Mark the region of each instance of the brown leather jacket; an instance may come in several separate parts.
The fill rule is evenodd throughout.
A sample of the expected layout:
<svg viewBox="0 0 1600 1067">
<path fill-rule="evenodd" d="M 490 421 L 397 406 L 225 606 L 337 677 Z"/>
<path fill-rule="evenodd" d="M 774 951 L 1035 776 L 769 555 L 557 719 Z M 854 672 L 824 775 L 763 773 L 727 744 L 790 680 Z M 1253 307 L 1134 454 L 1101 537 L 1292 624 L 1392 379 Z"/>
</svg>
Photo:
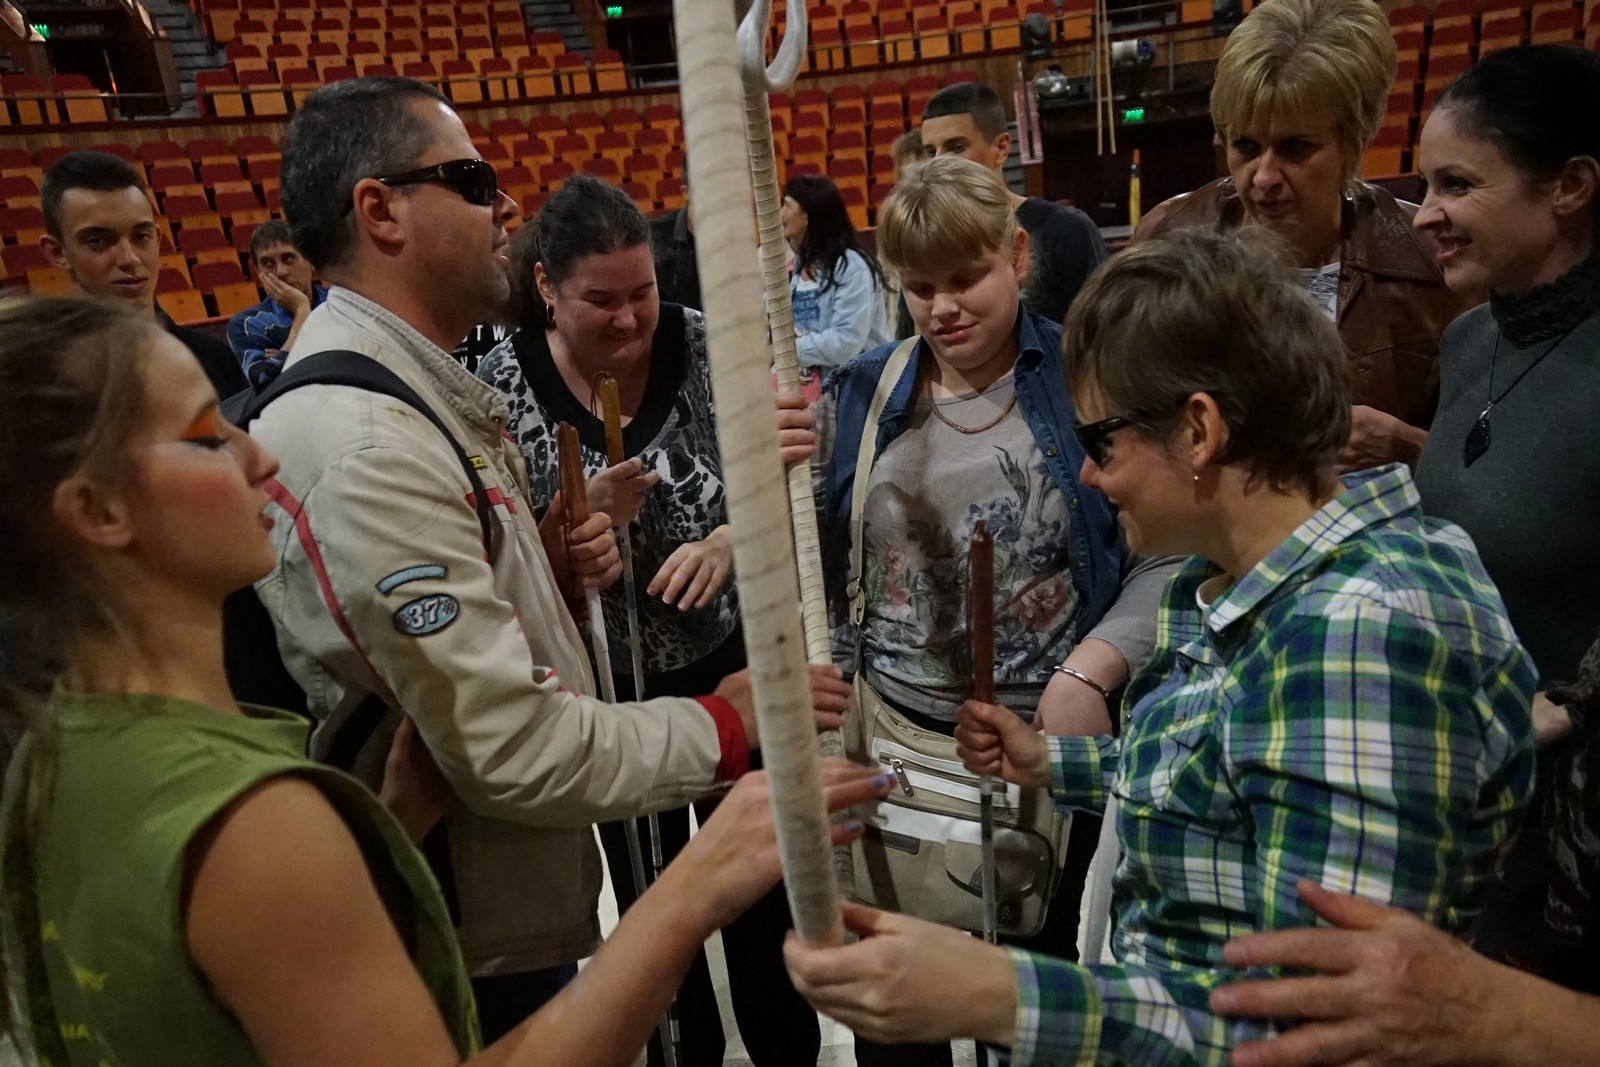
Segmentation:
<svg viewBox="0 0 1600 1067">
<path fill-rule="evenodd" d="M 1434 259 L 1431 240 L 1410 225 L 1418 206 L 1400 201 L 1376 186 L 1360 182 L 1344 202 L 1337 326 L 1349 359 L 1353 404 L 1372 406 L 1416 427 L 1428 428 L 1436 409 L 1439 386 L 1437 355 L 1439 337 L 1453 318 L 1484 300 L 1482 294 L 1456 294 L 1447 288 Z M 1228 231 L 1244 221 L 1244 206 L 1231 178 L 1224 178 L 1158 205 L 1139 223 L 1133 242 L 1188 228 L 1209 226 Z"/>
</svg>

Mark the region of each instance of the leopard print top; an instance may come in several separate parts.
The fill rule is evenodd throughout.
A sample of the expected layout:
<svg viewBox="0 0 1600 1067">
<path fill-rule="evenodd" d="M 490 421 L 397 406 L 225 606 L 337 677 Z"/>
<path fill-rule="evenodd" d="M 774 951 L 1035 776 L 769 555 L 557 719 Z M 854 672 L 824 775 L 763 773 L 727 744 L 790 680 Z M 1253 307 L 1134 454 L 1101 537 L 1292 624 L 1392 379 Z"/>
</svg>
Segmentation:
<svg viewBox="0 0 1600 1067">
<path fill-rule="evenodd" d="M 660 482 L 648 493 L 631 531 L 647 689 L 650 676 L 690 666 L 718 649 L 739 624 L 737 596 L 732 579 L 706 608 L 681 611 L 643 593 L 653 576 L 679 545 L 703 539 L 728 519 L 718 444 L 703 316 L 698 312 L 663 302 L 652 344 L 651 364 L 644 403 L 624 431 L 625 452 L 662 476 Z M 542 330 L 523 330 L 493 349 L 483 360 L 477 375 L 509 398 L 509 432 L 527 458 L 532 504 L 542 513 L 560 487 L 555 436 L 559 423 L 568 421 L 578 429 L 586 475 L 591 476 L 607 466 L 603 422 L 580 405 L 560 377 Z M 624 583 L 618 581 L 602 595 L 614 676 L 630 675 Z"/>
</svg>

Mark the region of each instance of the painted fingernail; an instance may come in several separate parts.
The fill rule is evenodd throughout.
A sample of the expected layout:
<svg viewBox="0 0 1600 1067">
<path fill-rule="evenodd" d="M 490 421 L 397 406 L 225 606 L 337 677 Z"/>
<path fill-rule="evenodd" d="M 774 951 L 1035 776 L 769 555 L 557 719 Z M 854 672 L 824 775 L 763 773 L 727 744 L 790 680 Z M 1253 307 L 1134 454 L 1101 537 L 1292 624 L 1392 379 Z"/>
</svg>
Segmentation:
<svg viewBox="0 0 1600 1067">
<path fill-rule="evenodd" d="M 862 832 L 864 828 L 864 824 L 859 820 L 852 819 L 843 824 L 847 833 L 854 834 Z"/>
<path fill-rule="evenodd" d="M 887 788 L 895 782 L 894 775 L 887 773 L 877 775 L 871 779 L 870 783 L 873 788 L 880 789 Z"/>
</svg>

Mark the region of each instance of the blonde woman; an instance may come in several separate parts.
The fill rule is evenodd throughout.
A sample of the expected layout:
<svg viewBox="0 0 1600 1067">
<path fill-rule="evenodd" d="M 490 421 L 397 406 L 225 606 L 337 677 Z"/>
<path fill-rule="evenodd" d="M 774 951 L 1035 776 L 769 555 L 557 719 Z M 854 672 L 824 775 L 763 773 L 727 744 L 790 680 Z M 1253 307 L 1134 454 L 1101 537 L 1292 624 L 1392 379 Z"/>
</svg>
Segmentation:
<svg viewBox="0 0 1600 1067">
<path fill-rule="evenodd" d="M 1364 150 L 1377 133 L 1396 71 L 1396 48 L 1384 11 L 1369 0 L 1280 0 L 1256 7 L 1230 36 L 1216 71 L 1211 98 L 1211 116 L 1225 144 L 1229 176 L 1161 204 L 1146 217 L 1134 235 L 1137 241 L 1196 226 L 1228 231 L 1247 224 L 1265 227 L 1288 243 L 1313 297 L 1339 330 L 1350 372 L 1353 429 L 1339 460 L 1346 471 L 1398 460 L 1415 465 L 1438 401 L 1437 341 L 1450 320 L 1480 301 L 1480 295 L 1451 293 L 1434 259 L 1433 240 L 1410 227 L 1417 207 L 1357 178 Z"/>
<path fill-rule="evenodd" d="M 996 688 L 1005 704 L 1054 733 L 1110 733 L 1109 699 L 1150 651 L 1163 568 L 1138 562 L 1125 550 L 1112 503 L 1078 479 L 1086 455 L 1067 429 L 1077 419 L 1063 380 L 1059 325 L 1021 307 L 1029 260 L 1029 236 L 1017 223 L 1012 199 L 998 174 L 958 156 L 946 156 L 909 169 L 880 210 L 877 249 L 898 279 L 920 339 L 882 414 L 864 509 L 863 574 L 851 575 L 850 503 L 867 408 L 895 345 L 879 346 L 830 377 L 818 410 L 820 472 L 825 483 L 823 547 L 838 653 L 884 701 L 924 729 L 950 734 L 972 681 L 965 617 L 966 560 L 974 519 L 984 519 L 995 538 Z M 1061 889 L 1033 946 L 1056 955 L 1073 954 L 1083 874 L 1097 835 L 1097 820 L 1076 822 Z M 949 1045 L 893 1053 L 858 1044 L 857 1063 L 949 1064 Z M 858 579 L 864 598 L 859 661 L 845 603 L 851 579 Z"/>
</svg>

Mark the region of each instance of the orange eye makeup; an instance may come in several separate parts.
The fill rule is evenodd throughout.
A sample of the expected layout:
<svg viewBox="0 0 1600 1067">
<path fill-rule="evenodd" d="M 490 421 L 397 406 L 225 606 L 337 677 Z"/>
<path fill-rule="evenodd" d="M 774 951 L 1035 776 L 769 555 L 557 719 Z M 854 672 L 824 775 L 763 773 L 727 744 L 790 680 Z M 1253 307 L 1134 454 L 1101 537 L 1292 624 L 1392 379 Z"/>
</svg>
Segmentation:
<svg viewBox="0 0 1600 1067">
<path fill-rule="evenodd" d="M 213 405 L 197 416 L 191 424 L 181 432 L 180 441 L 209 441 L 219 438 L 221 433 L 220 410 Z"/>
</svg>

